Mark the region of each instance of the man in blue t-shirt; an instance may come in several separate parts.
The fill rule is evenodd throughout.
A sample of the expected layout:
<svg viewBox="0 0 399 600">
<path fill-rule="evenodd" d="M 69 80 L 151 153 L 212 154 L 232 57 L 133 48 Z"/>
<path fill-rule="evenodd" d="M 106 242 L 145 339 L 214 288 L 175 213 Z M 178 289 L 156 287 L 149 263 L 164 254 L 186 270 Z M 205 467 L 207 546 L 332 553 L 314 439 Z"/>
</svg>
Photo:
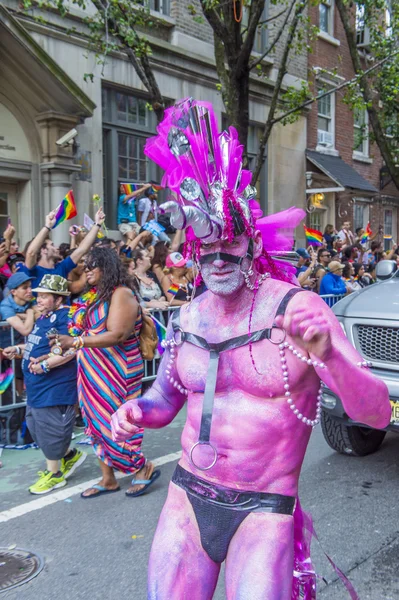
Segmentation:
<svg viewBox="0 0 399 600">
<path fill-rule="evenodd" d="M 144 193 L 151 186 L 150 182 L 130 194 L 126 194 L 123 185 L 120 186 L 120 194 L 118 202 L 118 207 L 117 222 L 119 230 L 124 237 L 129 231 L 135 230 L 139 231 L 140 227 L 137 222 L 137 219 L 135 203 L 135 198 Z"/>
<path fill-rule="evenodd" d="M 59 249 L 54 244 L 48 237 L 55 224 L 55 211 L 50 212 L 46 218 L 45 225 L 42 229 L 32 241 L 29 246 L 26 254 L 25 265 L 20 267 L 20 271 L 27 273 L 33 279 L 32 284 L 33 288 L 37 287 L 45 274 L 55 274 L 67 279 L 68 274 L 75 268 L 80 260 L 89 250 L 97 238 L 97 235 L 101 227 L 104 222 L 105 216 L 101 208 L 96 212 L 94 225 L 77 248 L 73 251 L 71 255 L 60 261 Z"/>
<path fill-rule="evenodd" d="M 22 367 L 27 391 L 27 401 L 26 422 L 33 439 L 45 455 L 47 466 L 37 482 L 28 488 L 31 494 L 44 494 L 67 484 L 67 479 L 86 458 L 86 454 L 77 449 L 69 450 L 75 419 L 75 405 L 77 401 L 77 369 L 75 352 L 63 354 L 60 346 L 56 346 L 51 349 L 48 336 L 54 334 L 68 334 L 68 319 L 69 308 L 62 303 L 69 294 L 67 280 L 59 275 L 45 275 L 37 288 L 31 290 L 37 293 L 37 306 L 41 314 L 27 340 L 26 344 L 7 347 L 2 353 L 10 360 L 23 353 Z"/>
</svg>

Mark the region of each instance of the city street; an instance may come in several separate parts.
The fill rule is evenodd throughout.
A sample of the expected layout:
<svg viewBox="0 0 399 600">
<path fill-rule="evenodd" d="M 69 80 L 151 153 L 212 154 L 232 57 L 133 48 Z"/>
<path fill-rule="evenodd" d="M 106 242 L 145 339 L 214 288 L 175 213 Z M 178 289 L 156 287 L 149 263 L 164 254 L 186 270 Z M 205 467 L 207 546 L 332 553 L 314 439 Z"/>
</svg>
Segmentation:
<svg viewBox="0 0 399 600">
<path fill-rule="evenodd" d="M 167 492 L 167 487 L 176 463 L 184 414 L 163 430 L 146 432 L 144 448 L 149 458 L 157 458 L 163 473 L 148 495 L 134 499 L 125 498 L 124 491 L 128 486 L 128 478 L 121 479 L 122 492 L 85 502 L 78 495 L 98 474 L 98 467 L 89 447 L 81 445 L 89 454 L 87 460 L 69 481 L 67 486 L 49 495 L 34 498 L 27 493 L 28 485 L 35 480 L 36 471 L 43 467 L 40 451 L 34 450 L 19 451 L 13 450 L 4 451 L 2 456 L 0 510 L 0 546 L 22 548 L 41 555 L 45 560 L 45 569 L 32 581 L 1 596 L 9 600 L 71 600 L 89 598 L 93 600 L 128 598 L 145 600 L 147 561 L 157 520 Z M 316 530 L 323 548 L 350 578 L 362 600 L 393 600 L 399 597 L 397 569 L 399 549 L 399 529 L 397 523 L 397 495 L 399 472 L 397 460 L 399 438 L 389 434 L 378 454 L 361 459 L 338 455 L 329 449 L 318 426 L 312 437 L 302 473 L 300 492 L 303 507 L 313 514 Z M 326 579 L 327 585 L 320 579 L 318 599 L 326 600 L 344 600 L 349 597 L 323 554 L 320 544 L 314 541 L 313 556 L 318 573 Z M 222 576 L 214 599 L 221 600 L 225 598 Z"/>
</svg>

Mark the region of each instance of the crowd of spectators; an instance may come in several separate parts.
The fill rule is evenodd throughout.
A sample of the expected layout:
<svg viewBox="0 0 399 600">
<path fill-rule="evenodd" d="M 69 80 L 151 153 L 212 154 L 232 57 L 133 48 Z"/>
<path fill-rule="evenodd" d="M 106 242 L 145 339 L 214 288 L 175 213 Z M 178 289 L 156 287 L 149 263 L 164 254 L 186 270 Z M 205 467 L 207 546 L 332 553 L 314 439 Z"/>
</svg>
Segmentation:
<svg viewBox="0 0 399 600">
<path fill-rule="evenodd" d="M 323 236 L 323 245 L 319 247 L 300 248 L 296 250 L 299 256 L 296 274 L 300 285 L 304 288 L 315 292 L 323 296 L 328 295 L 342 296 L 360 290 L 376 281 L 376 266 L 382 259 L 395 260 L 399 264 L 399 252 L 397 244 L 393 242 L 390 250 L 385 251 L 382 242 L 377 240 L 377 236 L 382 237 L 382 233 L 371 235 L 364 243 L 364 228 L 357 228 L 355 234 L 351 233 L 351 222 L 344 222 L 342 229 L 338 233 L 332 224 L 326 226 Z"/>
<path fill-rule="evenodd" d="M 17 235 L 13 225 L 8 226 L 0 243 L 0 319 L 4 324 L 0 328 L 0 349 L 23 346 L 25 340 L 33 331 L 41 314 L 33 291 L 47 275 L 56 275 L 66 279 L 69 295 L 62 300 L 65 306 L 79 299 L 90 288 L 85 261 L 94 247 L 107 248 L 114 252 L 124 274 L 127 286 L 131 289 L 143 311 L 152 311 L 161 323 L 166 325 L 169 307 L 184 304 L 189 300 L 192 289 L 193 273 L 183 256 L 184 232 L 173 229 L 165 218 L 161 227 L 157 227 L 155 204 L 157 196 L 148 193 L 149 185 L 137 195 L 129 209 L 139 221 L 120 222 L 119 229 L 123 239 L 117 240 L 106 236 L 95 224 L 90 231 L 81 226 L 74 225 L 69 228 L 70 241 L 57 246 L 51 239 L 51 231 L 54 225 L 54 212 L 48 214 L 43 227 L 21 252 L 16 240 Z M 26 399 L 25 385 L 21 357 L 16 356 L 14 361 L 16 403 Z M 5 372 L 11 364 L 9 358 L 0 350 L 1 371 Z M 2 396 L 2 406 L 13 403 L 11 394 L 14 387 L 10 386 L 8 393 Z M 82 418 L 76 406 L 76 426 L 83 427 Z M 149 230 L 143 227 L 150 222 Z M 173 284 L 174 292 L 169 291 Z"/>
</svg>

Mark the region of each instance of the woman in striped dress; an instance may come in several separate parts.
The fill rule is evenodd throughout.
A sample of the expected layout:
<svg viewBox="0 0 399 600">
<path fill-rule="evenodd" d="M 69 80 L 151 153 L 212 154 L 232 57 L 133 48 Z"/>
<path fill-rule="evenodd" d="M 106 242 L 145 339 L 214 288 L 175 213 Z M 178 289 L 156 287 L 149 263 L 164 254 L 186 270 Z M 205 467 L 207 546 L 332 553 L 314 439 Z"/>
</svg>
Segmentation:
<svg viewBox="0 0 399 600">
<path fill-rule="evenodd" d="M 86 260 L 85 267 L 88 284 L 92 287 L 71 309 L 70 336 L 58 336 L 58 343 L 65 349 L 77 349 L 78 371 L 78 396 L 86 426 L 86 432 L 90 437 L 95 452 L 99 460 L 102 477 L 98 483 L 82 493 L 82 497 L 87 499 L 120 490 L 114 471 L 137 474 L 126 494 L 130 496 L 140 496 L 159 475 L 159 471 L 154 471 L 154 465 L 145 459 L 141 449 L 143 429 L 125 443 L 114 443 L 111 432 L 111 417 L 123 403 L 139 396 L 144 372 L 139 346 L 139 336 L 141 324 L 141 312 L 132 291 L 126 286 L 122 266 L 116 253 L 108 248 L 93 248 Z"/>
</svg>

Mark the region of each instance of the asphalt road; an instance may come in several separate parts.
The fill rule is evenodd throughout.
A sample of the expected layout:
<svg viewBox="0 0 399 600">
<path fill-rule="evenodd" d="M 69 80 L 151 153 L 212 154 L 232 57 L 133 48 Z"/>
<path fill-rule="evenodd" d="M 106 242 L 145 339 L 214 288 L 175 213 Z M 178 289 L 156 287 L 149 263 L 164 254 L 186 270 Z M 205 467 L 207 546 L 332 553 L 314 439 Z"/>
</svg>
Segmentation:
<svg viewBox="0 0 399 600">
<path fill-rule="evenodd" d="M 2 461 L 4 465 L 0 472 L 0 547 L 16 546 L 40 554 L 45 560 L 45 568 L 34 580 L 12 591 L 1 593 L 0 597 L 9 600 L 112 600 L 127 597 L 137 600 L 145 600 L 147 562 L 152 538 L 176 461 L 168 462 L 161 467 L 162 475 L 148 495 L 135 499 L 125 498 L 123 491 L 129 486 L 128 478 L 121 479 L 122 492 L 90 501 L 83 501 L 77 493 L 51 504 L 29 512 L 29 503 L 38 501 L 27 493 L 27 488 L 42 465 L 40 451 L 30 450 L 22 451 L 3 451 Z M 362 459 L 338 455 L 330 450 L 323 440 L 321 431 L 318 427 L 312 436 L 302 471 L 300 494 L 303 507 L 312 513 L 321 545 L 352 581 L 361 600 L 397 600 L 399 596 L 399 529 L 397 515 L 397 500 L 399 476 L 398 454 L 399 438 L 388 435 L 379 453 Z M 180 415 L 176 421 L 164 430 L 146 432 L 145 449 L 149 458 L 163 457 L 179 450 L 180 434 L 184 415 Z M 318 573 L 326 579 L 327 585 L 320 580 L 318 600 L 345 600 L 349 596 L 324 556 L 319 543 L 313 542 L 313 557 Z M 65 493 L 78 485 L 97 477 L 98 467 L 89 447 L 79 446 L 89 453 L 88 459 L 59 493 Z M 222 576 L 214 600 L 225 600 Z M 20 516 L 6 521 L 7 510 L 19 507 Z"/>
</svg>

